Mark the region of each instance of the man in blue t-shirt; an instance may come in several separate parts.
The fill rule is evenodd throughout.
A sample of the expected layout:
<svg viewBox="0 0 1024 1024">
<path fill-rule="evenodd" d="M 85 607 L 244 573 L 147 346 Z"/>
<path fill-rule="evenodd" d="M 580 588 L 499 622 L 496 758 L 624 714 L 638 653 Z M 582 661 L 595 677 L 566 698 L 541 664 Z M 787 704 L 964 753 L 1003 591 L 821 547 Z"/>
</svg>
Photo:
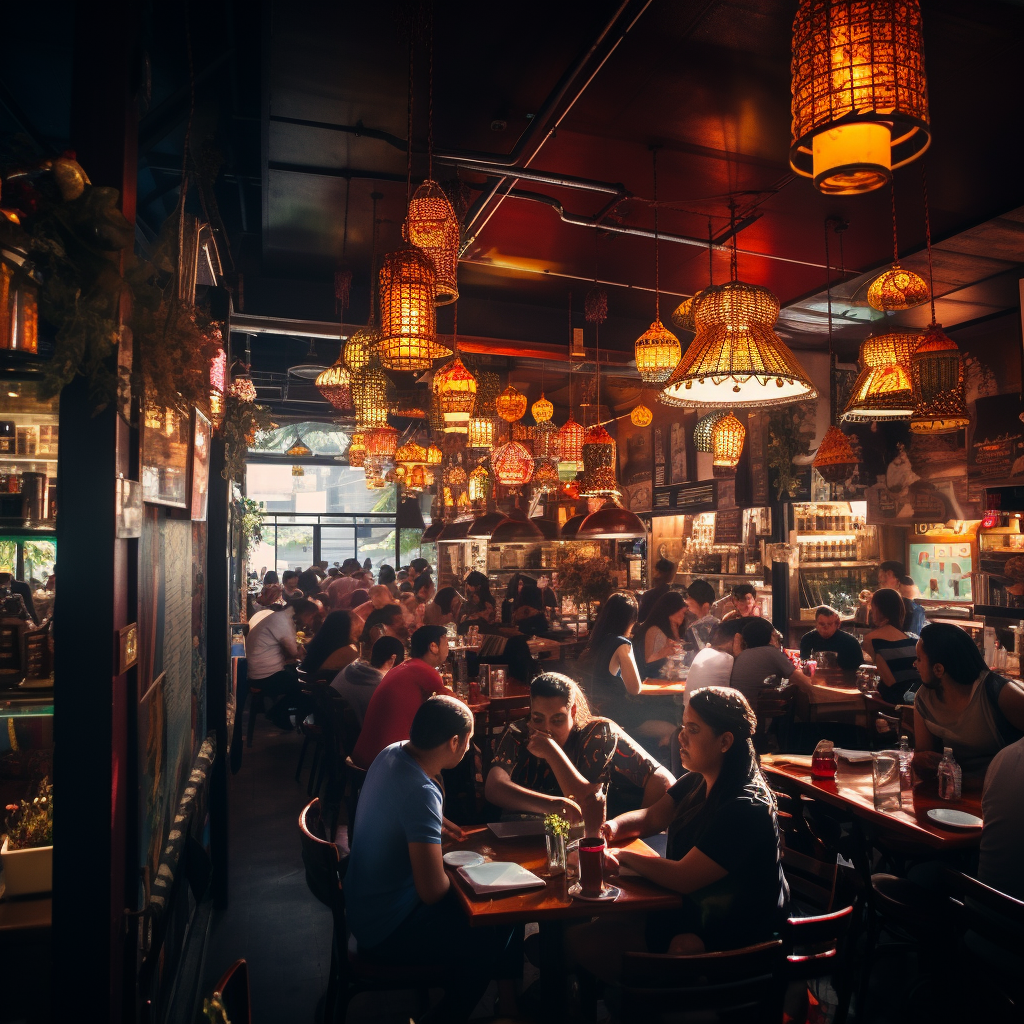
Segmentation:
<svg viewBox="0 0 1024 1024">
<path fill-rule="evenodd" d="M 422 703 L 413 720 L 408 741 L 387 745 L 370 765 L 359 799 L 353 830 L 353 844 L 344 883 L 348 922 L 362 954 L 394 963 L 441 965 L 455 958 L 459 971 L 444 978 L 445 998 L 424 1020 L 466 1021 L 494 974 L 507 981 L 522 975 L 522 953 L 516 930 L 506 927 L 472 929 L 453 892 L 442 861 L 443 793 L 437 780 L 444 769 L 456 768 L 467 752 L 473 732 L 473 717 L 467 706 L 451 696 L 435 695 Z M 512 986 L 502 986 L 503 1008 L 514 995 Z"/>
</svg>

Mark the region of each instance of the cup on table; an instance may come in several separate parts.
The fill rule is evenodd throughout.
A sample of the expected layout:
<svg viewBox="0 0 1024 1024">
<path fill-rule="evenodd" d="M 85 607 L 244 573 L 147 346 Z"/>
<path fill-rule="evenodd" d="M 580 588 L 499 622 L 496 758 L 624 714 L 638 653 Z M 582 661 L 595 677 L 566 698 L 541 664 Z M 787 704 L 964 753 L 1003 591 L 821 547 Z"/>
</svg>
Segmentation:
<svg viewBox="0 0 1024 1024">
<path fill-rule="evenodd" d="M 593 897 L 600 896 L 604 888 L 603 873 L 603 861 L 606 844 L 603 837 L 583 837 L 579 842 L 580 885 L 583 895 Z"/>
<path fill-rule="evenodd" d="M 873 767 L 872 779 L 874 806 L 876 810 L 890 812 L 898 810 L 902 807 L 900 761 L 899 752 L 895 750 L 883 750 L 872 753 Z"/>
<path fill-rule="evenodd" d="M 479 686 L 481 693 L 485 696 L 489 696 L 491 691 L 490 688 L 490 670 L 491 666 L 482 662 L 478 667 Z"/>
<path fill-rule="evenodd" d="M 815 660 L 818 668 L 823 671 L 829 671 L 838 669 L 837 653 L 833 651 L 810 651 L 811 658 Z"/>
<path fill-rule="evenodd" d="M 505 695 L 506 683 L 506 668 L 501 666 L 490 666 L 490 696 L 493 698 L 503 698 Z"/>
</svg>

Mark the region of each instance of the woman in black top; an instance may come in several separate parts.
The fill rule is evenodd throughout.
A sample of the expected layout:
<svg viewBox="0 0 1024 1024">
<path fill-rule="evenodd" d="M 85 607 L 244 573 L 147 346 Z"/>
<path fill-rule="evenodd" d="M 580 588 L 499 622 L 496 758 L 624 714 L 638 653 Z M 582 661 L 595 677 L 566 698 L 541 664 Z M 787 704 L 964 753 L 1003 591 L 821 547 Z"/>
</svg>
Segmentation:
<svg viewBox="0 0 1024 1024">
<path fill-rule="evenodd" d="M 727 687 L 705 687 L 694 692 L 685 711 L 679 738 L 682 764 L 688 770 L 663 798 L 648 808 L 626 813 L 606 823 L 602 830 L 609 843 L 669 830 L 667 858 L 649 858 L 622 850 L 606 851 L 606 875 L 625 865 L 652 881 L 688 897 L 682 908 L 628 920 L 618 919 L 610 929 L 602 922 L 573 929 L 566 938 L 574 960 L 600 977 L 614 976 L 620 968 L 623 951 L 687 954 L 734 949 L 771 939 L 785 921 L 789 893 L 782 871 L 776 810 L 773 796 L 760 771 L 751 739 L 757 719 L 743 695 Z"/>
<path fill-rule="evenodd" d="M 521 579 L 522 584 L 515 600 L 512 615 L 512 623 L 519 628 L 520 632 L 530 635 L 542 634 L 547 631 L 548 624 L 544 609 L 543 597 L 535 580 L 524 575 Z"/>
<path fill-rule="evenodd" d="M 465 633 L 474 624 L 481 626 L 494 623 L 496 602 L 491 593 L 487 577 L 481 572 L 474 570 L 468 574 L 464 582 L 467 598 L 460 612 L 459 633 Z"/>
<path fill-rule="evenodd" d="M 669 656 L 681 650 L 679 631 L 684 620 L 686 609 L 683 594 L 677 591 L 668 591 L 656 601 L 647 617 L 636 628 L 633 638 L 634 653 L 643 680 L 658 677 Z"/>
</svg>

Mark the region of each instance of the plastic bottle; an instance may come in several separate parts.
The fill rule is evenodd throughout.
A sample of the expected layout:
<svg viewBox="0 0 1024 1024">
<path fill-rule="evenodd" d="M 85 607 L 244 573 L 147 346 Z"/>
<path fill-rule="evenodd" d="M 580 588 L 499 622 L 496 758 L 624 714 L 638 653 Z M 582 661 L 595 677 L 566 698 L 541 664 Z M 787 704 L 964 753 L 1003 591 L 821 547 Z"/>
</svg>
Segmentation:
<svg viewBox="0 0 1024 1024">
<path fill-rule="evenodd" d="M 901 766 L 901 770 L 909 770 L 910 765 L 913 757 L 913 752 L 910 747 L 907 735 L 901 735 L 898 749 Z"/>
<path fill-rule="evenodd" d="M 962 790 L 962 769 L 952 756 L 952 748 L 944 747 L 943 756 L 938 767 L 937 774 L 939 798 L 945 801 L 960 801 Z"/>
</svg>

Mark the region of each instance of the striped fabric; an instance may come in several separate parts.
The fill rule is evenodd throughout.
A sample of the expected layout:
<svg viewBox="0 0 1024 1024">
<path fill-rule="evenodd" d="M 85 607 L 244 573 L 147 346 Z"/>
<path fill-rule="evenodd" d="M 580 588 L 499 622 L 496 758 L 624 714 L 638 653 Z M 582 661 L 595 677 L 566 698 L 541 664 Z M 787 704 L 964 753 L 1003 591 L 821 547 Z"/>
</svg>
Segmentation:
<svg viewBox="0 0 1024 1024">
<path fill-rule="evenodd" d="M 909 634 L 904 639 L 890 640 L 875 638 L 871 641 L 875 653 L 885 661 L 895 681 L 894 687 L 882 683 L 879 692 L 882 698 L 892 704 L 903 703 L 905 694 L 916 692 L 921 681 L 915 666 L 917 635 Z"/>
</svg>

